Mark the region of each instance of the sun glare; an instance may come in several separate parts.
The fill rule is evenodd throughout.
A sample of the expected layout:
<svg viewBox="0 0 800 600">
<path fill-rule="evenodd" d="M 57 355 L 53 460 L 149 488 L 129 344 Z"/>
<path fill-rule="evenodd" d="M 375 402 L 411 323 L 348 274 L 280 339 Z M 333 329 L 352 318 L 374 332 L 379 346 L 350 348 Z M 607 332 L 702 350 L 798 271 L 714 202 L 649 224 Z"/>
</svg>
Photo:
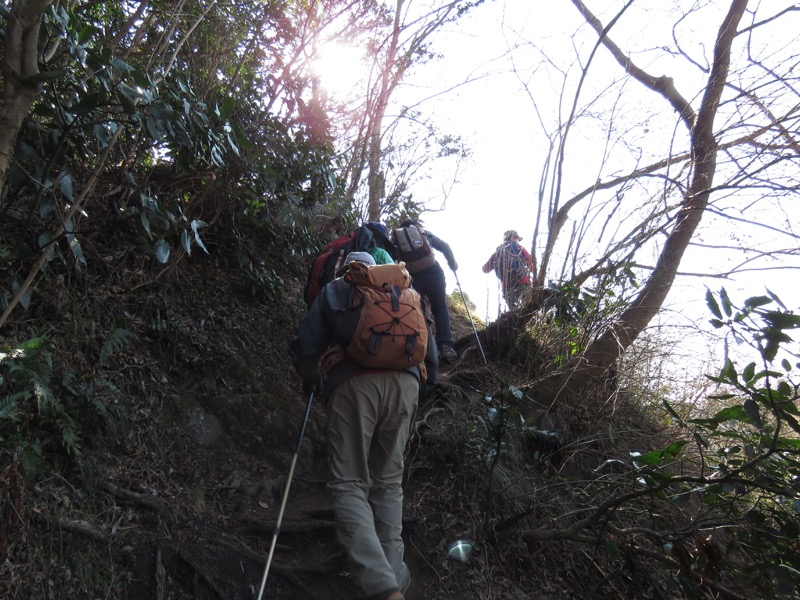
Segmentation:
<svg viewBox="0 0 800 600">
<path fill-rule="evenodd" d="M 319 77 L 321 86 L 326 89 L 331 96 L 344 97 L 357 90 L 358 85 L 365 76 L 365 68 L 362 59 L 362 49 L 336 43 L 328 43 L 318 49 L 318 58 L 312 62 L 312 70 Z"/>
</svg>

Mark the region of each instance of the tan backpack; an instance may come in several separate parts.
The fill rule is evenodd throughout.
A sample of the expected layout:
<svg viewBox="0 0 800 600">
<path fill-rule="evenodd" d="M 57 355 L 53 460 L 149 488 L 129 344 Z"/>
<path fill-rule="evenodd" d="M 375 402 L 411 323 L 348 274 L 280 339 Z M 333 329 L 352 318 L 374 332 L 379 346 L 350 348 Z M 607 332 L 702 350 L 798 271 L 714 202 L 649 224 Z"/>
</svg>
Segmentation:
<svg viewBox="0 0 800 600">
<path fill-rule="evenodd" d="M 411 277 L 403 263 L 370 266 L 354 261 L 346 269 L 343 275 L 346 281 L 354 285 L 352 306 L 360 306 L 359 319 L 349 343 L 344 346 L 344 353 L 363 366 L 370 368 L 402 369 L 424 365 L 428 341 L 428 330 L 422 308 L 419 293 L 410 287 Z"/>
</svg>

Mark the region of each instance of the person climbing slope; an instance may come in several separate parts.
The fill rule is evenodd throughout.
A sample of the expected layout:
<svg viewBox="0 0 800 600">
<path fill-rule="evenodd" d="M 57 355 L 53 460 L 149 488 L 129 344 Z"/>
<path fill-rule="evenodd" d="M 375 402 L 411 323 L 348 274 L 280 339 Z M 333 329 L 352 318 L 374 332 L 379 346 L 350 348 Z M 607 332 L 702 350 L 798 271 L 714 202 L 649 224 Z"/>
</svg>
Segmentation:
<svg viewBox="0 0 800 600">
<path fill-rule="evenodd" d="M 439 251 L 444 255 L 451 270 L 455 272 L 458 266 L 450 246 L 442 240 L 423 228 L 419 222 L 414 220 L 405 220 L 392 233 L 392 241 L 397 249 L 396 259 L 406 263 L 406 267 L 413 278 L 413 286 L 430 305 L 435 327 L 435 337 L 440 358 L 451 363 L 458 357 L 452 345 L 452 337 L 449 312 L 446 301 L 446 282 L 444 273 L 432 249 Z"/>
<path fill-rule="evenodd" d="M 311 393 L 319 390 L 328 410 L 327 447 L 331 477 L 328 486 L 332 496 L 337 535 L 346 552 L 351 576 L 359 598 L 378 600 L 402 600 L 410 584 L 411 575 L 404 561 L 402 529 L 404 451 L 417 405 L 421 382 L 426 375 L 425 362 L 433 348 L 428 342 L 428 329 L 418 292 L 410 288 L 410 274 L 398 264 L 377 265 L 369 252 L 353 252 L 347 256 L 335 279 L 323 287 L 299 327 L 298 334 L 291 344 L 295 359 L 295 367 L 302 378 L 304 391 Z M 368 310 L 383 324 L 379 327 L 362 327 Z M 367 281 L 377 287 L 365 290 Z M 367 302 L 367 293 L 378 293 Z M 389 296 L 389 301 L 381 305 L 383 296 Z M 382 279 L 377 271 L 391 275 Z M 320 383 L 320 368 L 325 378 Z M 400 355 L 387 353 L 389 348 Z"/>
<path fill-rule="evenodd" d="M 501 284 L 503 296 L 508 306 L 511 311 L 520 305 L 525 290 L 529 288 L 531 284 L 530 273 L 533 269 L 533 261 L 529 252 L 519 243 L 523 240 L 516 230 L 509 230 L 504 233 L 504 241 L 489 258 L 482 268 L 483 273 L 489 273 L 494 271 Z"/>
</svg>

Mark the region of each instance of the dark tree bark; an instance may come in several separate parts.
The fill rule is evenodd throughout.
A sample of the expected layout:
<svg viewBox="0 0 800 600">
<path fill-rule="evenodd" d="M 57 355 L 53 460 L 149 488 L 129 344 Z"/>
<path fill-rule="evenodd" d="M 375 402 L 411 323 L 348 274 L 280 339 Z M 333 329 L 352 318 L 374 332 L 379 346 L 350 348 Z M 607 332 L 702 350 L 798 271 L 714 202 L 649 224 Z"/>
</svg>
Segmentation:
<svg viewBox="0 0 800 600">
<path fill-rule="evenodd" d="M 41 90 L 41 84 L 30 79 L 39 74 L 38 63 L 38 40 L 42 13 L 51 4 L 53 0 L 14 0 L 8 17 L 5 35 L 5 44 L 2 68 L 3 88 L 3 103 L 0 107 L 0 197 L 2 197 L 6 176 L 17 136 L 24 120 Z"/>
</svg>

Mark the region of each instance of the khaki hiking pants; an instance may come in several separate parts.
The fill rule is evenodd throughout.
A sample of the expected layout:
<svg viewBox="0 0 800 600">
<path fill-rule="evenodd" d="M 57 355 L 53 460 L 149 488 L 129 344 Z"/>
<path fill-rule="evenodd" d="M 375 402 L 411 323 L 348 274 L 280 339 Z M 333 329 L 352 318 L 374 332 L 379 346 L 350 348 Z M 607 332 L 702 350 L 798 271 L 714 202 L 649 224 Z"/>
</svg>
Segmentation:
<svg viewBox="0 0 800 600">
<path fill-rule="evenodd" d="M 419 384 L 415 376 L 405 371 L 390 371 L 356 376 L 335 387 L 328 400 L 328 457 L 332 475 L 328 487 L 332 494 L 338 540 L 346 550 L 350 572 L 360 598 L 384 598 L 397 589 L 405 591 L 410 584 L 410 574 L 403 560 L 404 547 L 401 535 L 403 491 L 401 486 L 404 464 L 403 454 L 417 404 Z"/>
</svg>

